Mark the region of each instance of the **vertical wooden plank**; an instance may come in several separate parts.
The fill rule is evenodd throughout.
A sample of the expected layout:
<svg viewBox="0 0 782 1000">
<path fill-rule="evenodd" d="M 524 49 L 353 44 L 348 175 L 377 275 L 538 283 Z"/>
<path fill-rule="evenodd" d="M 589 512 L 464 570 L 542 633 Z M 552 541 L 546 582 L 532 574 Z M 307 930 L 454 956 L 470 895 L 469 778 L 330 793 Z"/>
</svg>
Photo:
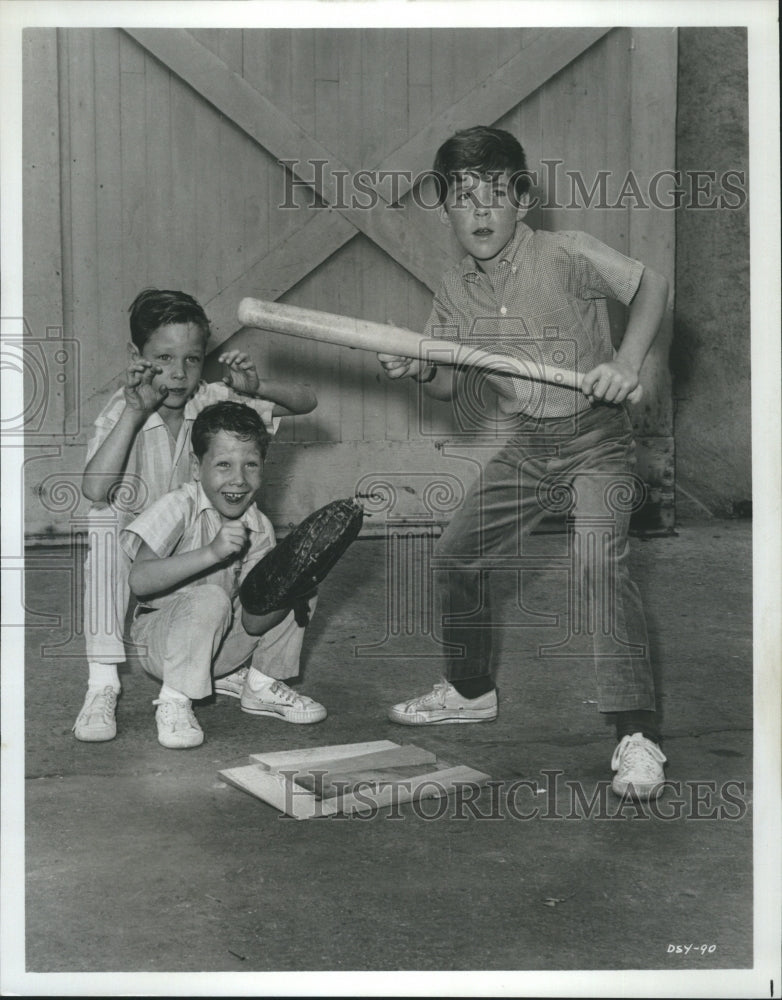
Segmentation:
<svg viewBox="0 0 782 1000">
<path fill-rule="evenodd" d="M 393 393 L 389 392 L 388 380 L 382 374 L 376 357 L 373 353 L 366 358 L 362 391 L 362 422 L 361 437 L 367 441 L 385 441 L 387 434 L 387 407 L 391 405 Z M 387 261 L 384 254 L 367 240 L 362 249 L 360 274 L 361 306 L 361 316 L 379 322 L 388 322 L 390 318 L 386 301 L 385 281 L 383 274 Z"/>
<path fill-rule="evenodd" d="M 432 110 L 435 115 L 441 112 L 453 103 L 454 76 L 453 57 L 454 37 L 452 29 L 437 28 L 432 30 L 431 44 L 432 64 L 431 76 L 432 82 Z M 468 123 L 464 123 L 461 127 L 466 127 Z"/>
<path fill-rule="evenodd" d="M 58 38 L 56 29 L 28 29 L 22 32 L 23 86 L 23 145 L 24 315 L 34 338 L 46 338 L 48 327 L 64 327 L 60 155 L 60 99 Z M 65 431 L 66 413 L 74 404 L 65 393 L 76 388 L 54 381 L 45 388 L 34 386 L 32 391 L 49 391 L 44 430 L 60 435 Z M 64 336 L 73 336 L 70 329 Z"/>
<path fill-rule="evenodd" d="M 383 61 L 385 76 L 385 99 L 383 109 L 384 137 L 383 142 L 383 155 L 387 154 L 401 145 L 407 140 L 409 134 L 408 123 L 408 98 L 407 31 L 400 29 L 389 29 L 384 32 L 384 56 Z"/>
<path fill-rule="evenodd" d="M 170 72 L 152 57 L 148 56 L 145 62 L 145 128 L 147 136 L 145 177 L 146 183 L 146 195 L 145 202 L 147 222 L 149 270 L 152 283 L 158 287 L 170 287 L 172 283 L 171 265 L 172 257 L 170 242 L 170 210 L 172 187 L 170 129 Z"/>
<path fill-rule="evenodd" d="M 310 134 L 315 134 L 315 102 L 314 83 L 315 45 L 316 31 L 312 29 L 300 29 L 289 33 L 291 76 L 291 108 L 295 109 L 296 119 L 299 125 Z"/>
<path fill-rule="evenodd" d="M 640 29 L 633 32 L 630 65 L 631 108 L 630 161 L 642 191 L 648 191 L 651 177 L 660 170 L 675 168 L 675 122 L 677 67 L 677 32 L 669 29 Z M 635 427 L 641 436 L 639 462 L 651 489 L 650 527 L 654 530 L 673 530 L 674 516 L 673 405 L 671 376 L 668 363 L 673 331 L 673 315 L 669 307 L 642 370 L 645 397 L 633 413 Z M 675 212 L 651 206 L 629 213 L 629 253 L 665 276 L 673 290 L 675 273 Z"/>
<path fill-rule="evenodd" d="M 122 296 L 122 197 L 121 182 L 122 170 L 120 113 L 119 32 L 115 29 L 99 29 L 94 34 L 95 69 L 97 244 L 98 298 L 97 302 L 100 357 L 114 371 L 122 370 L 126 355 L 127 325 Z"/>
<path fill-rule="evenodd" d="M 266 81 L 267 87 L 266 95 L 285 112 L 290 114 L 292 110 L 292 97 L 293 87 L 291 49 L 295 32 L 288 29 L 271 29 L 264 33 L 268 36 Z"/>
<path fill-rule="evenodd" d="M 146 196 L 146 135 L 144 118 L 145 102 L 145 57 L 140 47 L 124 33 L 120 38 L 120 129 L 122 149 L 121 175 L 122 199 L 122 301 L 126 311 L 136 295 L 148 282 L 146 245 L 147 237 L 145 204 Z"/>
<path fill-rule="evenodd" d="M 385 79 L 383 153 L 384 156 L 404 143 L 409 136 L 408 105 L 407 31 L 393 30 L 385 33 L 384 61 Z M 383 259 L 385 323 L 391 320 L 403 326 L 406 321 L 407 289 L 407 275 L 391 259 Z M 407 440 L 410 433 L 411 384 L 406 379 L 404 384 L 388 388 L 386 399 L 386 434 L 401 440 Z M 377 363 L 373 358 L 373 366 L 376 370 Z"/>
<path fill-rule="evenodd" d="M 538 90 L 531 95 L 509 115 L 499 120 L 498 127 L 505 127 L 516 136 L 524 148 L 528 169 L 533 173 L 533 186 L 531 192 L 533 206 L 525 217 L 525 222 L 534 229 L 543 228 L 540 208 L 536 206 L 535 202 L 545 198 L 546 194 L 541 159 L 549 155 L 542 145 L 541 112 L 541 92 Z"/>
<path fill-rule="evenodd" d="M 98 305 L 99 295 L 97 258 L 96 153 L 94 50 L 94 32 L 88 29 L 72 29 L 67 32 L 68 38 L 70 160 L 72 267 L 71 329 L 81 342 L 83 351 L 98 343 Z M 83 367 L 83 387 L 88 395 L 103 384 L 101 376 L 107 369 L 86 363 Z"/>
<path fill-rule="evenodd" d="M 630 71 L 629 63 L 631 32 L 624 27 L 611 32 L 594 47 L 596 56 L 602 56 L 604 66 L 611 66 L 611 73 L 599 72 L 600 63 L 593 63 L 593 79 L 602 84 L 603 100 L 612 100 L 613 114 L 606 117 L 604 133 L 603 168 L 611 171 L 608 185 L 609 203 L 613 202 L 631 166 L 629 137 L 632 126 L 630 115 L 630 102 L 631 88 L 624 83 L 629 79 Z M 629 253 L 629 210 L 607 209 L 604 213 L 604 239 L 610 245 L 624 253 Z"/>
<path fill-rule="evenodd" d="M 354 171 L 367 165 L 361 161 L 361 139 L 365 126 L 362 116 L 362 74 L 361 35 L 359 31 L 352 29 L 347 29 L 340 32 L 339 41 L 339 112 L 342 125 L 339 146 L 333 150 L 347 167 Z M 347 198 L 352 188 L 348 183 L 347 190 Z"/>
<path fill-rule="evenodd" d="M 364 124 L 362 147 L 363 164 L 369 169 L 382 169 L 386 153 L 386 135 L 383 110 L 387 107 L 386 87 L 385 32 L 377 29 L 364 29 L 361 33 L 362 63 L 362 104 L 361 117 Z M 362 241 L 362 253 L 360 275 L 361 303 L 361 316 L 387 323 L 390 318 L 386 288 L 386 271 L 390 264 L 385 254 L 369 241 Z M 362 391 L 362 436 L 364 440 L 384 441 L 388 433 L 387 414 L 389 406 L 400 406 L 399 399 L 393 399 L 385 378 L 377 379 L 379 367 L 373 356 L 364 362 L 364 383 Z"/>
<path fill-rule="evenodd" d="M 333 148 L 336 156 L 353 172 L 363 166 L 360 151 L 363 123 L 361 119 L 362 97 L 362 79 L 361 34 L 358 30 L 346 29 L 339 33 L 339 115 L 342 125 L 338 141 Z M 340 441 L 362 441 L 363 399 L 365 376 L 369 359 L 366 351 L 341 351 L 339 355 L 340 373 Z M 366 254 L 367 241 L 359 236 L 350 242 L 339 255 L 340 275 L 337 292 L 338 312 L 348 315 L 360 315 L 364 307 L 361 275 Z M 345 188 L 345 200 L 350 201 L 354 191 L 352 179 L 347 178 Z"/>
<path fill-rule="evenodd" d="M 338 82 L 339 78 L 339 37 L 341 32 L 336 29 L 319 29 L 316 34 L 314 76 L 316 80 Z"/>
<path fill-rule="evenodd" d="M 360 34 L 362 55 L 362 97 L 361 120 L 364 125 L 361 150 L 363 163 L 369 169 L 378 168 L 382 163 L 384 156 L 384 131 L 382 119 L 385 105 L 384 31 L 376 29 L 362 29 Z"/>
<path fill-rule="evenodd" d="M 418 28 L 407 31 L 408 95 L 408 130 L 411 137 L 431 120 L 432 91 L 431 67 L 431 30 Z"/>
<path fill-rule="evenodd" d="M 337 147 L 340 127 L 339 112 L 339 66 L 338 33 L 329 29 L 316 31 L 314 50 L 315 137 L 328 148 Z M 339 354 L 326 345 L 317 344 L 316 349 L 317 363 L 321 373 L 322 400 L 319 406 L 319 419 L 317 427 L 317 440 L 340 441 L 340 369 Z M 316 302 L 323 302 L 322 306 L 314 305 L 326 311 L 338 311 L 334 304 L 339 281 L 335 259 L 331 258 L 319 270 L 316 283 L 317 291 Z M 333 274 L 334 285 L 327 280 L 327 276 Z"/>
<path fill-rule="evenodd" d="M 314 77 L 316 32 L 312 29 L 297 29 L 274 32 L 275 46 L 286 55 L 289 68 L 289 79 L 285 98 L 290 115 L 308 133 L 315 135 L 315 96 Z M 303 341 L 286 345 L 284 376 L 311 383 L 318 397 L 318 407 L 314 412 L 289 422 L 285 432 L 295 441 L 312 441 L 318 439 L 321 420 L 323 392 L 317 373 L 317 362 L 310 345 Z M 300 226 L 314 198 L 314 193 L 311 189 L 295 188 L 293 200 L 299 207 L 295 209 L 279 209 L 274 206 L 284 203 L 284 171 L 274 163 L 270 168 L 270 201 L 273 232 L 271 243 Z"/>
<path fill-rule="evenodd" d="M 196 295 L 202 303 L 208 302 L 222 287 L 215 263 L 215 241 L 220 230 L 219 176 L 222 152 L 220 146 L 221 132 L 219 119 L 213 108 L 200 101 L 196 104 L 196 118 L 195 129 L 197 150 L 195 187 L 197 203 L 199 207 L 196 221 L 197 243 L 197 291 Z"/>
<path fill-rule="evenodd" d="M 213 249 L 218 270 L 220 288 L 224 287 L 242 274 L 244 262 L 244 204 L 243 193 L 238 181 L 244 156 L 252 142 L 227 120 L 220 123 L 220 159 L 218 179 L 220 210 L 220 226 L 217 245 Z"/>
<path fill-rule="evenodd" d="M 172 78 L 170 85 L 171 113 L 171 167 L 173 179 L 171 202 L 170 237 L 174 251 L 172 263 L 173 279 L 177 282 L 176 286 L 194 295 L 197 279 L 197 218 L 201 208 L 197 201 L 196 182 L 196 165 L 201 152 L 196 143 L 197 100 L 191 91 L 176 78 Z"/>
</svg>

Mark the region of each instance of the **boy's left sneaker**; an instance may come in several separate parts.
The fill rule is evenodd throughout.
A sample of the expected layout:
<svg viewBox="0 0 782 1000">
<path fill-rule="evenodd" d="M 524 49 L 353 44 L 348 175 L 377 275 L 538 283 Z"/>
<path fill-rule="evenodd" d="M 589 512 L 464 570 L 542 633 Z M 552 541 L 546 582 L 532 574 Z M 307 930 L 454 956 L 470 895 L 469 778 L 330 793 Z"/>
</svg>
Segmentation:
<svg viewBox="0 0 782 1000">
<path fill-rule="evenodd" d="M 216 678 L 214 682 L 214 693 L 236 698 L 241 698 L 245 683 L 249 670 L 249 666 L 246 666 L 232 673 Z"/>
<path fill-rule="evenodd" d="M 393 722 L 405 725 L 430 725 L 439 724 L 492 722 L 498 717 L 498 701 L 496 688 L 476 698 L 470 699 L 463 697 L 445 678 L 434 686 L 433 690 L 410 700 L 396 704 L 388 710 L 388 718 Z"/>
<path fill-rule="evenodd" d="M 612 788 L 617 795 L 622 796 L 629 792 L 633 798 L 645 800 L 657 797 L 661 790 L 665 779 L 663 766 L 668 761 L 658 745 L 637 732 L 632 735 L 625 735 L 616 748 L 611 761 L 612 769 L 617 772 L 613 779 Z"/>
<path fill-rule="evenodd" d="M 88 688 L 82 708 L 72 729 L 76 738 L 81 741 L 90 742 L 110 741 L 116 737 L 117 729 L 115 716 L 118 693 L 112 686 L 108 685 L 102 688 Z"/>
<path fill-rule="evenodd" d="M 298 694 L 279 679 L 270 684 L 255 691 L 249 683 L 245 684 L 240 703 L 242 711 L 256 715 L 276 717 L 295 724 L 307 724 L 316 723 L 326 718 L 327 712 L 325 707 L 307 696 Z"/>
</svg>

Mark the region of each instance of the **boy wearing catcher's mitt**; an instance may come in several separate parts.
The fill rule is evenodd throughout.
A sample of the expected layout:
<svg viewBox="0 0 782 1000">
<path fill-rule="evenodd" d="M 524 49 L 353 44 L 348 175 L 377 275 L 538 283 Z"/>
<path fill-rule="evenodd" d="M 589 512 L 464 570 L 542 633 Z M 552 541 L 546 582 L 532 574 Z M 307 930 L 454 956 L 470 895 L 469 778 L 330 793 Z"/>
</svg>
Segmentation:
<svg viewBox="0 0 782 1000">
<path fill-rule="evenodd" d="M 122 545 L 133 562 L 129 577 L 130 588 L 139 601 L 131 628 L 132 642 L 147 648 L 146 670 L 163 683 L 156 704 L 158 739 L 163 746 L 174 749 L 199 746 L 205 738 L 190 704 L 213 693 L 213 680 L 232 674 L 252 655 L 252 665 L 243 672 L 241 709 L 251 714 L 275 717 L 294 723 L 316 723 L 327 716 L 324 706 L 293 691 L 281 679 L 297 675 L 302 631 L 290 608 L 256 616 L 242 609 L 239 600 L 239 587 L 252 568 L 275 546 L 272 523 L 255 507 L 269 436 L 258 413 L 245 405 L 227 400 L 205 408 L 193 422 L 191 463 L 193 480 L 160 498 L 122 532 Z"/>
<path fill-rule="evenodd" d="M 665 278 L 584 233 L 534 231 L 522 222 L 528 203 L 529 178 L 522 146 L 506 131 L 480 126 L 457 133 L 438 150 L 433 170 L 439 183 L 441 218 L 450 228 L 467 256 L 446 274 L 436 297 L 426 333 L 515 357 L 533 368 L 537 361 L 584 371 L 582 391 L 499 375 L 491 376 L 384 354 L 378 356 L 389 378 L 412 377 L 435 399 L 451 400 L 465 412 L 484 408 L 486 393 L 471 380 L 484 379 L 497 395 L 508 433 L 506 445 L 482 467 L 478 480 L 440 538 L 435 551 L 435 597 L 447 652 L 447 678 L 430 692 L 392 707 L 390 720 L 407 725 L 492 721 L 498 713 L 497 692 L 492 678 L 494 629 L 487 563 L 509 568 L 521 552 L 523 539 L 553 507 L 549 500 L 567 495 L 573 530 L 572 588 L 580 599 L 571 610 L 571 630 L 590 640 L 582 654 L 593 662 L 601 711 L 615 715 L 618 744 L 612 759 L 614 791 L 646 798 L 658 793 L 664 776 L 645 621 L 640 597 L 628 573 L 628 532 L 635 443 L 624 403 L 637 388 L 640 368 L 658 330 L 668 300 Z M 617 352 L 612 347 L 606 302 L 609 297 L 629 306 L 626 332 Z M 586 621 L 572 620 L 584 609 Z"/>
</svg>

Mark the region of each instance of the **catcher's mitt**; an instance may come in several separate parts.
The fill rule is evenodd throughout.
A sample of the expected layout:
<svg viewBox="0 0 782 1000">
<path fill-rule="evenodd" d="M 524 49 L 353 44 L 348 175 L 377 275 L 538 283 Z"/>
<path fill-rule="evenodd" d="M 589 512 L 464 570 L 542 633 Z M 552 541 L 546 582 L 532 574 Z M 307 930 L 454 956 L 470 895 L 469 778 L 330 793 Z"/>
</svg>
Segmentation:
<svg viewBox="0 0 782 1000">
<path fill-rule="evenodd" d="M 259 615 L 289 608 L 295 609 L 297 622 L 302 626 L 308 623 L 308 602 L 304 600 L 325 577 L 359 533 L 363 522 L 363 509 L 354 498 L 334 501 L 315 511 L 296 527 L 250 570 L 241 585 L 239 597 L 243 608 L 252 614 Z"/>
</svg>

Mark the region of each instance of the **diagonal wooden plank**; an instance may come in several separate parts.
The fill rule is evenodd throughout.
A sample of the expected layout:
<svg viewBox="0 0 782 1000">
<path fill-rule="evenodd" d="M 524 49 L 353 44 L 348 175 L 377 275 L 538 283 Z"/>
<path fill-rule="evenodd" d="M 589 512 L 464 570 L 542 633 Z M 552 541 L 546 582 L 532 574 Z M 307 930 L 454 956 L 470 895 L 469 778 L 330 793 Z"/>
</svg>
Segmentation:
<svg viewBox="0 0 782 1000">
<path fill-rule="evenodd" d="M 549 29 L 538 34 L 520 52 L 483 81 L 477 90 L 459 101 L 395 151 L 382 169 L 400 169 L 399 193 L 402 197 L 412 188 L 406 176 L 416 177 L 428 168 L 433 148 L 456 128 L 477 120 L 495 121 L 603 36 L 609 29 Z M 169 67 L 180 76 L 186 74 L 188 57 L 195 65 L 205 61 L 204 73 L 211 78 L 212 103 L 231 103 L 231 109 L 222 109 L 261 145 L 271 144 L 257 124 L 259 106 L 270 112 L 276 142 L 291 143 L 295 151 L 290 158 L 303 163 L 311 156 L 329 162 L 332 173 L 325 172 L 321 194 L 327 198 L 329 181 L 333 192 L 334 169 L 344 169 L 328 149 L 322 146 L 185 31 L 125 29 L 128 34 L 163 61 L 177 63 Z M 236 331 L 234 316 L 235 303 L 245 292 L 275 300 L 356 234 L 355 218 L 343 219 L 334 211 L 314 210 L 301 227 L 208 302 L 217 347 Z M 443 270 L 450 262 L 443 245 L 434 244 L 414 220 L 402 219 L 402 212 L 389 211 L 382 200 L 374 211 L 352 212 L 364 226 L 358 226 L 403 265 L 434 289 Z M 398 241 L 392 249 L 388 240 Z"/>
<path fill-rule="evenodd" d="M 430 166 L 433 153 L 454 131 L 476 123 L 493 123 L 502 117 L 613 29 L 609 27 L 547 29 L 534 36 L 519 52 L 482 81 L 479 86 L 434 119 L 403 144 L 384 158 L 382 165 L 384 170 L 412 171 L 415 177 Z"/>
<path fill-rule="evenodd" d="M 485 79 L 477 89 L 455 104 L 393 153 L 391 160 L 383 164 L 383 169 L 400 171 L 399 194 L 403 197 L 411 190 L 415 178 L 428 169 L 432 150 L 454 130 L 470 121 L 494 121 L 501 117 L 611 30 L 607 28 L 546 29 L 535 35 L 521 51 Z M 355 235 L 355 230 L 324 219 L 320 211 L 314 211 L 295 234 L 276 246 L 211 300 L 209 304 L 217 344 L 221 343 L 236 330 L 231 312 L 239 296 L 251 294 L 274 300 Z M 408 250 L 422 250 L 431 276 L 424 282 L 434 289 L 449 259 L 443 244 L 434 246 L 415 219 L 400 220 L 402 227 L 392 218 L 391 225 Z M 307 134 L 276 109 L 276 116 L 287 135 Z M 384 242 L 372 219 L 363 230 L 372 238 Z M 318 144 L 318 158 L 337 163 L 330 151 Z M 264 96 L 247 85 L 261 104 L 275 108 Z M 388 212 L 383 203 L 374 212 Z M 392 254 L 405 267 L 405 261 Z M 299 155 L 299 163 L 307 158 Z M 309 269 L 303 263 L 308 258 Z"/>
<path fill-rule="evenodd" d="M 256 90 L 186 31 L 176 29 L 125 29 L 127 33 L 253 139 L 280 161 L 287 161 L 300 180 L 312 185 L 325 201 L 368 236 L 401 265 L 430 287 L 435 288 L 446 263 L 441 247 L 420 231 L 413 235 L 400 210 L 390 210 L 385 202 L 369 209 L 341 205 L 339 177 L 351 173 L 330 151 L 300 127 L 267 98 Z M 316 161 L 325 161 L 325 170 L 317 172 L 312 165 Z"/>
<path fill-rule="evenodd" d="M 423 229 L 381 200 L 372 208 L 343 207 L 339 202 L 338 175 L 347 170 L 334 154 L 297 125 L 294 121 L 185 31 L 166 29 L 126 29 L 128 33 L 279 160 L 289 161 L 300 180 L 311 182 L 320 195 L 399 263 L 434 290 L 449 259 L 442 245 L 433 241 Z M 413 179 L 426 169 L 431 150 L 460 125 L 477 120 L 496 120 L 612 29 L 608 28 L 550 29 L 538 35 L 514 57 L 492 74 L 477 88 L 404 145 L 382 169 L 400 171 L 399 195 L 404 196 L 410 189 Z M 310 166 L 313 161 L 325 161 L 325 169 L 318 173 Z"/>
<path fill-rule="evenodd" d="M 221 289 L 219 293 L 203 303 L 209 317 L 212 330 L 210 350 L 216 348 L 236 332 L 239 326 L 236 313 L 238 302 L 245 296 L 261 297 L 274 302 L 354 237 L 357 233 L 351 223 L 334 211 L 313 211 L 307 213 L 308 220 L 272 248 L 246 271 Z M 266 290 L 262 296 L 259 289 Z"/>
</svg>

